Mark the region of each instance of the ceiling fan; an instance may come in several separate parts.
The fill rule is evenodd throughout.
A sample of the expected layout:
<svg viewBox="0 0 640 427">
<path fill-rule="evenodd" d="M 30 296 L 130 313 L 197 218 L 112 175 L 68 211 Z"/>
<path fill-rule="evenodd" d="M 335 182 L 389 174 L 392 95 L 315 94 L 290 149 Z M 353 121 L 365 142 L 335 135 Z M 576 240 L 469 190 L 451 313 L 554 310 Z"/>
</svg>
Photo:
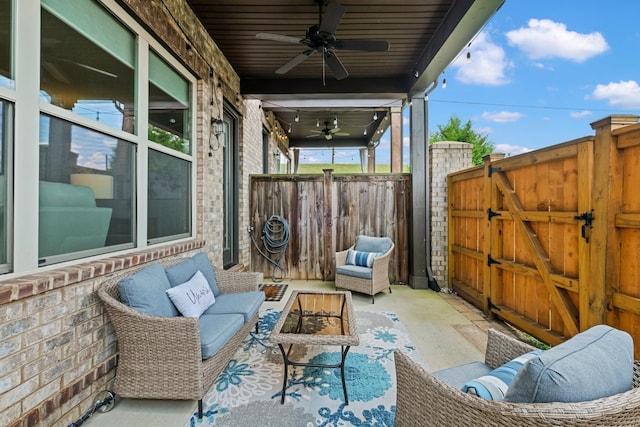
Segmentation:
<svg viewBox="0 0 640 427">
<path fill-rule="evenodd" d="M 339 136 L 349 136 L 349 133 L 340 132 L 340 128 L 329 128 L 329 121 L 325 121 L 325 128 L 318 130 L 310 130 L 315 134 L 306 137 L 309 138 L 324 135 L 325 140 L 331 140 L 334 135 Z"/>
<path fill-rule="evenodd" d="M 346 9 L 338 3 L 327 3 L 327 0 L 314 0 L 319 8 L 319 25 L 313 25 L 307 29 L 305 38 L 301 39 L 290 36 L 268 33 L 257 33 L 255 38 L 266 40 L 306 45 L 308 48 L 277 69 L 274 73 L 285 74 L 292 69 L 317 52 L 323 54 L 323 77 L 325 62 L 337 80 L 345 79 L 349 74 L 336 54 L 333 50 L 348 50 L 374 52 L 381 52 L 388 51 L 390 46 L 388 41 L 359 39 L 336 39 L 335 32 Z M 322 15 L 322 8 L 326 5 L 326 12 Z"/>
</svg>

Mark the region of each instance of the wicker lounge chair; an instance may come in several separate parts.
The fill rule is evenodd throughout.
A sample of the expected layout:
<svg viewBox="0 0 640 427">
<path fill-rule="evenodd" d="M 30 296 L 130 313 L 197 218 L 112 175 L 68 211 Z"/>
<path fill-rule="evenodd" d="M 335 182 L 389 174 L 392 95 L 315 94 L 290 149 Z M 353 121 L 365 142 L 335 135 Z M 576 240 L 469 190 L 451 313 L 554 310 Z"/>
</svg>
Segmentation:
<svg viewBox="0 0 640 427">
<path fill-rule="evenodd" d="M 202 417 L 202 398 L 235 353 L 252 328 L 257 324 L 259 313 L 241 327 L 217 353 L 206 360 L 202 360 L 201 343 L 197 318 L 181 317 L 158 317 L 142 313 L 120 302 L 118 283 L 121 279 L 142 269 L 145 265 L 109 277 L 97 290 L 97 294 L 104 304 L 110 320 L 117 334 L 119 356 L 113 391 L 121 397 L 141 399 L 184 400 L 197 400 L 199 416 Z M 227 293 L 257 291 L 261 276 L 259 273 L 249 273 L 231 272 L 215 269 L 215 276 L 217 285 L 223 295 Z M 163 261 L 164 267 L 169 267 L 184 259 Z"/>
<path fill-rule="evenodd" d="M 394 245 L 392 241 L 386 237 L 377 237 L 359 236 L 355 244 L 346 250 L 335 253 L 336 266 L 335 283 L 336 289 L 344 289 L 371 295 L 372 303 L 374 303 L 376 294 L 388 289 L 391 294 L 391 288 L 389 278 L 389 264 Z M 387 249 L 379 256 L 373 258 L 372 266 L 368 267 L 356 265 L 349 265 L 348 260 L 349 251 L 378 252 L 378 247 Z"/>
<path fill-rule="evenodd" d="M 640 426 L 640 360 L 634 363 L 633 390 L 597 400 L 573 403 L 510 403 L 502 401 L 492 401 L 467 394 L 435 377 L 402 352 L 395 352 L 395 359 L 397 378 L 397 401 L 395 419 L 395 426 L 502 426 L 506 427 L 525 426 Z M 493 329 L 489 333 L 485 361 L 491 368 L 495 368 L 534 348 Z"/>
</svg>

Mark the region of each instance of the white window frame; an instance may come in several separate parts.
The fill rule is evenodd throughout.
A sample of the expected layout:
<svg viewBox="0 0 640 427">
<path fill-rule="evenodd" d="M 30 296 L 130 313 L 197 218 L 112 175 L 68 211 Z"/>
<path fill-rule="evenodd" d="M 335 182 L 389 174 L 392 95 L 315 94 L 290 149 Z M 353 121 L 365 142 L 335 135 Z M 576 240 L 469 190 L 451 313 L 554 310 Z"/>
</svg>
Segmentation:
<svg viewBox="0 0 640 427">
<path fill-rule="evenodd" d="M 60 107 L 40 101 L 40 32 L 41 2 L 37 0 L 15 0 L 15 90 L 0 87 L 0 97 L 14 104 L 13 150 L 14 174 L 13 208 L 16 213 L 13 217 L 13 272 L 1 275 L 2 279 L 31 272 L 62 267 L 103 257 L 105 254 L 73 260 L 38 268 L 38 239 L 37 228 L 39 213 L 38 193 L 39 189 L 38 161 L 39 157 L 39 120 L 42 113 L 130 142 L 136 146 L 136 208 L 134 249 L 108 252 L 112 255 L 154 246 L 147 242 L 147 150 L 151 148 L 191 162 L 191 233 L 189 237 L 171 241 L 176 242 L 192 239 L 197 233 L 196 211 L 197 148 L 196 140 L 197 94 L 197 78 L 178 61 L 149 33 L 114 0 L 97 0 L 137 36 L 136 97 L 136 126 L 133 134 L 87 119 Z M 190 136 L 191 154 L 180 153 L 147 140 L 148 114 L 148 61 L 150 47 L 190 83 L 191 132 Z"/>
</svg>

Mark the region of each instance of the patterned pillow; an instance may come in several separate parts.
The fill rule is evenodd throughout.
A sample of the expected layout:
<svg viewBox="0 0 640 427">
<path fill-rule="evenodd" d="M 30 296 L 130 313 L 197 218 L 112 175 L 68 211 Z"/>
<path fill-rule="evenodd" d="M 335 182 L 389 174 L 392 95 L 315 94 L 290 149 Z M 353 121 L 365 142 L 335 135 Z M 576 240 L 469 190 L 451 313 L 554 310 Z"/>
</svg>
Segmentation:
<svg viewBox="0 0 640 427">
<path fill-rule="evenodd" d="M 499 401 L 503 400 L 511 383 L 518 372 L 526 362 L 535 357 L 543 352 L 543 350 L 535 350 L 516 358 L 495 369 L 488 374 L 472 380 L 468 382 L 462 387 L 462 391 L 488 400 Z"/>
<path fill-rule="evenodd" d="M 346 264 L 349 265 L 353 265 L 372 268 L 374 259 L 375 258 L 383 254 L 372 252 L 366 252 L 349 249 L 347 253 Z"/>
<path fill-rule="evenodd" d="M 207 280 L 201 271 L 198 270 L 191 279 L 184 283 L 166 290 L 167 294 L 178 310 L 184 317 L 192 317 L 199 318 L 202 313 L 208 308 L 215 303 L 215 298 Z"/>
</svg>

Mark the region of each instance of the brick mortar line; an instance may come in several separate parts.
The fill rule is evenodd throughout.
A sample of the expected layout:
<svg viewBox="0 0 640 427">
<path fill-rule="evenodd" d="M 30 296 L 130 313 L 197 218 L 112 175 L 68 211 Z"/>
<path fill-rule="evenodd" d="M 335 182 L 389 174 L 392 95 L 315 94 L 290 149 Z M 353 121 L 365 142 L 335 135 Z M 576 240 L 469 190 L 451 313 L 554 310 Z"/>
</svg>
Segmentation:
<svg viewBox="0 0 640 427">
<path fill-rule="evenodd" d="M 205 240 L 195 240 L 190 242 L 178 243 L 155 249 L 135 252 L 126 255 L 102 259 L 67 267 L 61 269 L 27 275 L 6 280 L 0 282 L 0 305 L 16 301 L 47 292 L 51 290 L 94 279 L 119 271 L 125 270 L 131 267 L 201 248 L 205 246 Z"/>
</svg>

